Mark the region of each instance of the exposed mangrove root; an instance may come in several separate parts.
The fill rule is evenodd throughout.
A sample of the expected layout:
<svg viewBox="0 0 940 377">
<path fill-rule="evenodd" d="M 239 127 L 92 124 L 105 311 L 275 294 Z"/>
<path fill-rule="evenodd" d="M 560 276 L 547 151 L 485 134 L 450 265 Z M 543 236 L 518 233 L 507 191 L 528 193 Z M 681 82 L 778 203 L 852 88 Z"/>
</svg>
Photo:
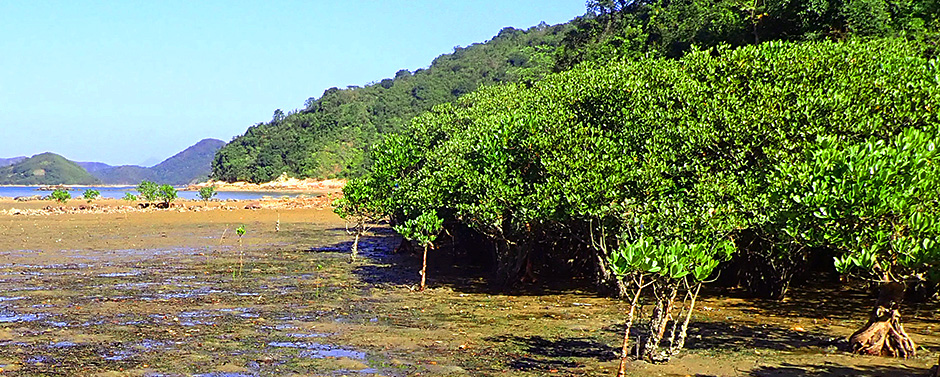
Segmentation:
<svg viewBox="0 0 940 377">
<path fill-rule="evenodd" d="M 690 284 L 686 279 L 676 280 L 665 279 L 642 285 L 642 281 L 633 283 L 643 287 L 650 285 L 654 286 L 652 297 L 655 301 L 644 339 L 637 342 L 636 351 L 636 357 L 650 362 L 665 362 L 678 353 L 684 348 L 688 330 L 695 304 L 701 288 L 701 283 Z M 631 305 L 631 310 L 628 317 L 627 333 L 632 325 L 633 311 L 639 302 L 637 293 Z M 624 373 L 628 333 L 625 334 L 620 373 Z M 675 301 L 681 291 L 683 298 L 680 302 Z M 662 348 L 662 343 L 666 343 L 666 349 Z M 667 328 L 670 332 L 665 338 Z"/>
<path fill-rule="evenodd" d="M 497 286 L 508 287 L 520 281 L 524 273 L 525 265 L 528 258 L 529 250 L 526 246 L 521 246 L 505 239 L 495 241 L 494 245 L 494 249 L 496 253 L 496 277 L 495 282 Z"/>
<path fill-rule="evenodd" d="M 636 285 L 636 290 L 633 297 L 627 317 L 627 321 L 625 326 L 624 335 L 621 353 L 621 359 L 617 377 L 624 377 L 626 372 L 626 364 L 629 353 L 629 336 L 633 323 L 635 314 L 635 310 L 639 302 L 639 300 L 642 290 L 645 286 L 643 284 L 643 276 L 641 275 L 637 278 Z"/>
<path fill-rule="evenodd" d="M 691 300 L 685 314 L 685 318 L 680 328 L 677 341 L 671 345 L 669 352 L 670 356 L 678 354 L 679 351 L 684 348 L 685 342 L 687 335 L 688 326 L 690 322 L 693 310 L 694 310 L 695 302 L 699 294 L 702 283 L 698 282 L 694 292 L 688 290 L 687 297 Z"/>
<path fill-rule="evenodd" d="M 661 341 L 670 322 L 673 318 L 672 312 L 674 308 L 674 304 L 678 291 L 678 282 L 670 281 L 657 284 L 660 286 L 654 285 L 654 296 L 656 300 L 648 327 L 649 333 L 643 346 L 641 354 L 643 359 L 654 362 L 661 362 L 668 359 L 668 355 L 659 351 Z"/>
<path fill-rule="evenodd" d="M 360 240 L 367 230 L 369 229 L 364 218 L 360 217 L 361 218 L 356 219 L 352 229 L 350 229 L 350 223 L 348 220 L 346 223 L 346 230 L 347 234 L 354 235 L 354 240 L 351 247 L 351 252 L 350 261 L 354 262 L 357 259 L 359 251 L 359 244 Z M 278 216 L 278 231 L 279 229 L 279 221 L 280 221 Z"/>
<path fill-rule="evenodd" d="M 591 244 L 595 252 L 595 264 L 597 276 L 596 278 L 599 291 L 620 298 L 627 297 L 628 291 L 628 287 L 614 272 L 608 258 L 611 254 L 608 243 L 608 239 L 605 226 L 600 225 L 595 235 L 593 220 L 589 228 Z M 598 220 L 599 224 L 603 224 L 601 220 Z"/>
<path fill-rule="evenodd" d="M 868 322 L 851 336 L 849 341 L 854 353 L 868 355 L 909 358 L 915 356 L 916 345 L 905 331 L 900 321 L 901 316 L 899 310 L 903 298 L 904 286 L 898 283 L 888 283 L 883 286 L 876 306 L 872 311 Z"/>
</svg>

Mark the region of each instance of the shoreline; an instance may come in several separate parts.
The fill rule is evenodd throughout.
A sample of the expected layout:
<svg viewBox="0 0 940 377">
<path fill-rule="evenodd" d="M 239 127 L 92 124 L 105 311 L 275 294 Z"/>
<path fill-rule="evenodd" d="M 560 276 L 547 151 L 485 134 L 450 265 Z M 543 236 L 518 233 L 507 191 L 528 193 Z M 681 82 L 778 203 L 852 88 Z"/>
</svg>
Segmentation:
<svg viewBox="0 0 940 377">
<path fill-rule="evenodd" d="M 216 192 L 262 192 L 296 194 L 306 193 L 319 194 L 327 194 L 341 192 L 346 183 L 344 179 L 329 179 L 323 180 L 290 178 L 283 175 L 274 181 L 258 184 L 241 181 L 232 182 L 216 181 L 209 181 L 185 185 L 173 185 L 180 191 L 198 191 L 202 188 L 209 186 L 214 186 Z M 31 189 L 36 192 L 49 192 L 59 188 L 66 189 L 72 191 L 93 188 L 118 189 L 134 189 L 138 186 L 132 184 L 110 185 L 105 184 L 97 185 L 12 185 L 0 184 L 0 188 L 14 188 Z"/>
<path fill-rule="evenodd" d="M 135 185 L 73 185 L 14 185 L 0 184 L 0 188 L 53 188 L 57 187 L 74 188 L 129 188 L 138 187 Z"/>
</svg>

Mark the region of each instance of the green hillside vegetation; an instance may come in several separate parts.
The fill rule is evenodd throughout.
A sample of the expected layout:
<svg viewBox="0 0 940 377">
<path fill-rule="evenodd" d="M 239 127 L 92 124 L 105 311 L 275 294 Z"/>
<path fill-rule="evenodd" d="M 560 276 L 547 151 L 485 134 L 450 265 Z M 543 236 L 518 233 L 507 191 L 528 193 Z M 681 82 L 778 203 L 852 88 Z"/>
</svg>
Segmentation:
<svg viewBox="0 0 940 377">
<path fill-rule="evenodd" d="M 92 171 L 92 174 L 106 184 L 136 184 L 143 181 L 151 181 L 163 184 L 180 185 L 193 183 L 207 179 L 211 170 L 212 161 L 216 153 L 225 143 L 216 139 L 204 139 L 190 147 L 155 166 L 149 168 L 132 165 L 109 167 Z"/>
<path fill-rule="evenodd" d="M 115 166 L 99 170 L 91 171 L 91 174 L 100 180 L 105 184 L 112 185 L 129 185 L 141 182 L 147 180 L 154 181 L 154 174 L 149 168 L 133 165 L 123 165 L 121 166 Z"/>
<path fill-rule="evenodd" d="M 632 60 L 653 57 L 679 58 L 694 46 L 705 47 L 728 45 L 735 47 L 778 40 L 797 41 L 840 40 L 851 37 L 884 37 L 895 36 L 916 37 L 940 29 L 940 2 L 933 0 L 917 0 L 901 2 L 882 0 L 817 1 L 799 0 L 774 0 L 758 2 L 685 0 L 663 2 L 657 1 L 591 0 L 587 2 L 588 14 L 572 21 L 572 28 L 557 56 L 558 60 L 556 70 L 566 70 L 582 62 L 603 63 L 627 59 Z"/>
<path fill-rule="evenodd" d="M 534 260 L 548 274 L 564 271 L 595 272 L 601 281 L 612 281 L 633 298 L 646 291 L 653 306 L 639 354 L 646 360 L 663 360 L 682 348 L 684 328 L 677 341 L 660 350 L 662 331 L 670 320 L 681 324 L 701 286 L 722 262 L 738 254 L 753 253 L 765 264 L 783 266 L 804 260 L 807 250 L 824 249 L 836 254 L 836 270 L 884 281 L 937 286 L 940 261 L 940 72 L 937 61 L 937 40 L 914 41 L 895 38 L 866 41 L 793 43 L 776 42 L 734 49 L 723 47 L 691 52 L 680 59 L 646 59 L 594 67 L 586 65 L 549 77 L 533 86 L 503 85 L 481 90 L 416 118 L 402 133 L 390 136 L 372 150 L 370 173 L 347 184 L 337 210 L 346 216 L 391 217 L 401 233 L 423 243 L 439 234 L 462 235 L 468 230 L 490 241 L 462 251 L 484 259 L 494 254 L 498 280 L 508 284 L 519 281 Z M 864 333 L 851 340 L 854 350 L 907 357 L 915 351 L 900 326 L 896 306 L 885 317 L 874 317 L 867 327 L 893 329 L 891 338 Z M 769 268 L 759 278 L 780 283 L 784 293 L 789 277 Z M 424 225 L 428 220 L 443 219 L 443 228 Z"/>
<path fill-rule="evenodd" d="M 298 177 L 342 177 L 360 174 L 368 164 L 368 147 L 384 135 L 398 130 L 416 116 L 436 105 L 452 101 L 485 85 L 504 83 L 531 84 L 550 72 L 555 63 L 554 53 L 569 29 L 568 25 L 550 26 L 544 24 L 525 30 L 506 28 L 490 41 L 456 48 L 454 52 L 437 57 L 427 69 L 401 70 L 394 76 L 362 87 L 352 86 L 345 89 L 330 88 L 321 97 L 308 99 L 304 108 L 286 113 L 276 110 L 272 121 L 251 126 L 245 134 L 235 138 L 218 152 L 213 163 L 212 178 L 229 181 L 244 180 L 254 182 L 270 181 L 285 172 Z"/>
<path fill-rule="evenodd" d="M 0 184 L 15 185 L 45 185 L 68 184 L 88 185 L 99 184 L 100 181 L 74 162 L 70 161 L 59 155 L 52 153 L 41 153 L 10 166 L 0 167 Z"/>
</svg>

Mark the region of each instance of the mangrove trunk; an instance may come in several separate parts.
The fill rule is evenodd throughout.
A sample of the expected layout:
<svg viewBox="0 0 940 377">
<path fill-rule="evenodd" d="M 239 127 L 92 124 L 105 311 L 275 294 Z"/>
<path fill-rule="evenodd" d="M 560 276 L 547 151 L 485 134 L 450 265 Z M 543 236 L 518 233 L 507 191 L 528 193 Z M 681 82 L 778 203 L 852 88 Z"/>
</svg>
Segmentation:
<svg viewBox="0 0 940 377">
<path fill-rule="evenodd" d="M 424 248 L 423 256 L 422 269 L 420 273 L 421 277 L 420 287 L 419 291 L 424 291 L 426 287 L 426 282 L 427 260 L 427 256 L 429 245 L 425 245 Z"/>
<path fill-rule="evenodd" d="M 882 288 L 876 306 L 872 310 L 867 324 L 853 334 L 849 340 L 853 352 L 859 354 L 909 358 L 915 355 L 916 346 L 904 329 L 900 322 L 900 306 L 903 299 L 904 285 L 897 283 L 887 283 Z"/>
</svg>

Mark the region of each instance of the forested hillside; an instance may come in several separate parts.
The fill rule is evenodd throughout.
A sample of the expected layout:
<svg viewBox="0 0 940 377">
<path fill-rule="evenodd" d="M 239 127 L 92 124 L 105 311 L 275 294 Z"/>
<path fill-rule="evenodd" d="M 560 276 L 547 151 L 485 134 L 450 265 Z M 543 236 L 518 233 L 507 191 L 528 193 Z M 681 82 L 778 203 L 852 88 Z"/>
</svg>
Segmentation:
<svg viewBox="0 0 940 377">
<path fill-rule="evenodd" d="M 625 59 L 630 60 L 653 57 L 677 58 L 689 51 L 692 46 L 707 47 L 726 45 L 734 47 L 777 40 L 796 41 L 840 40 L 848 38 L 901 36 L 916 37 L 940 28 L 940 1 L 924 0 L 899 2 L 884 0 L 815 1 L 801 0 L 773 0 L 757 2 L 744 2 L 729 0 L 708 1 L 696 0 L 667 1 L 588 0 L 588 14 L 572 21 L 572 26 L 558 55 L 557 70 L 566 70 L 582 62 L 603 63 Z"/>
<path fill-rule="evenodd" d="M 276 111 L 271 121 L 250 127 L 244 135 L 237 137 L 217 153 L 213 165 L 212 178 L 229 181 L 242 180 L 257 182 L 272 180 L 284 172 L 300 177 L 342 177 L 360 174 L 368 163 L 368 147 L 383 135 L 396 131 L 413 118 L 439 104 L 449 102 L 482 86 L 503 83 L 534 83 L 551 71 L 555 64 L 554 53 L 569 29 L 569 25 L 550 26 L 544 24 L 525 30 L 506 28 L 490 41 L 456 49 L 435 59 L 428 68 L 414 71 L 400 70 L 394 76 L 362 87 L 333 88 L 326 90 L 321 97 L 308 99 L 302 109 L 288 112 Z"/>
</svg>

